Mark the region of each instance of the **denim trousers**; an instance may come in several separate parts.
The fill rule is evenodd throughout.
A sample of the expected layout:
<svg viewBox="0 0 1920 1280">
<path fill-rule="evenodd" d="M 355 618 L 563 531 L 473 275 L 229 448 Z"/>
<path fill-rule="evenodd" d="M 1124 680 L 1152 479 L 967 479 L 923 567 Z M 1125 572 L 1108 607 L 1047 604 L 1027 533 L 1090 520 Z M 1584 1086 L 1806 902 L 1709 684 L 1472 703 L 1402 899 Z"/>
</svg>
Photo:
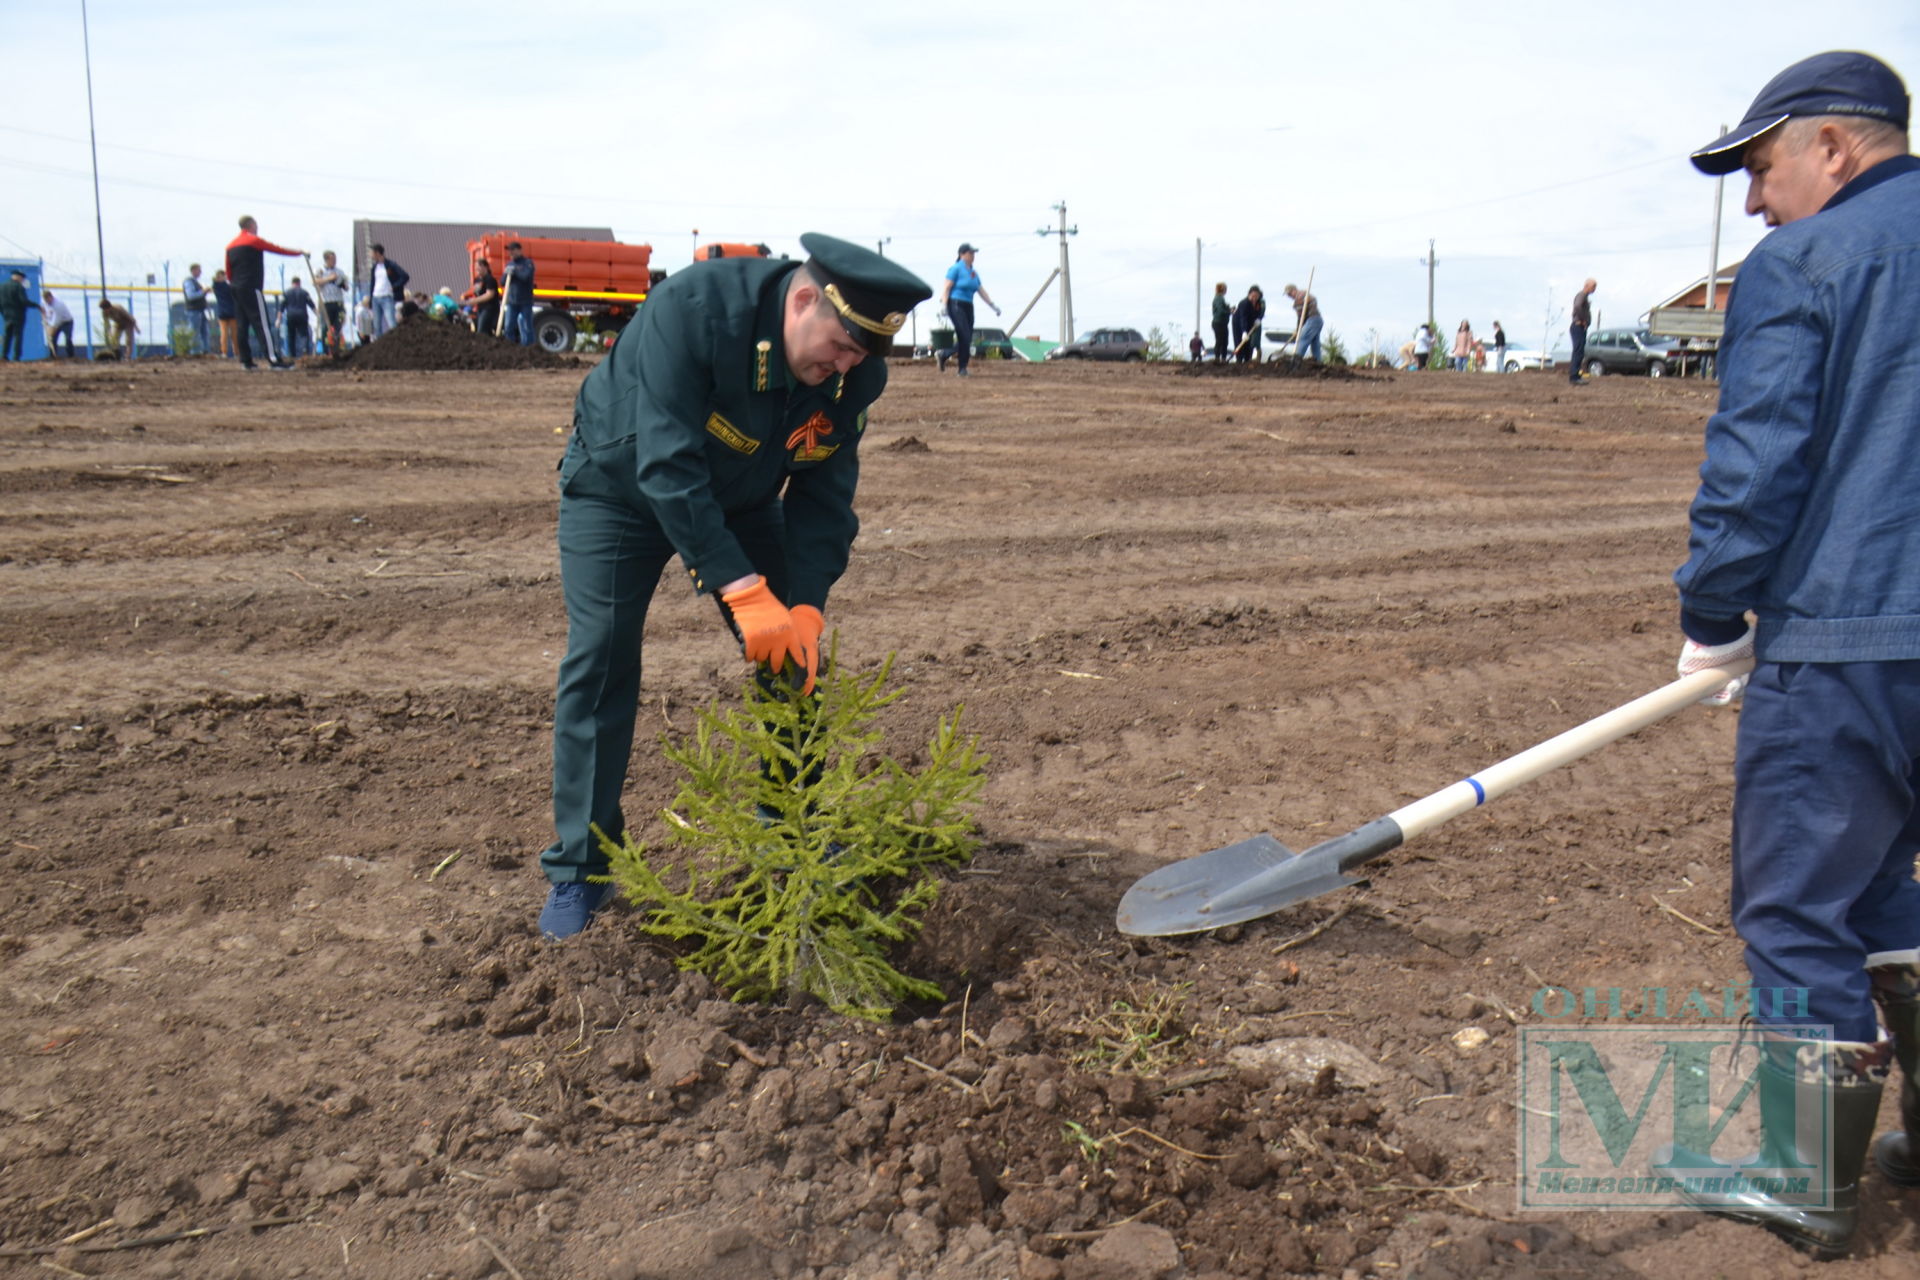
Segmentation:
<svg viewBox="0 0 1920 1280">
<path fill-rule="evenodd" d="M 532 306 L 525 304 L 510 304 L 505 307 L 505 322 L 502 336 L 508 341 L 517 343 L 524 346 L 534 346 L 534 336 L 532 322 Z"/>
<path fill-rule="evenodd" d="M 1914 878 L 1916 851 L 1920 851 L 1920 768 L 1920 660 L 1874 663 L 1759 663 L 1747 687 L 1737 729 L 1732 852 L 1732 916 L 1755 987 L 1806 990 L 1804 1022 L 1832 1025 L 1837 1040 L 1863 1042 L 1878 1039 L 1866 962 L 1873 953 L 1904 951 L 1920 945 L 1920 885 Z"/>
</svg>

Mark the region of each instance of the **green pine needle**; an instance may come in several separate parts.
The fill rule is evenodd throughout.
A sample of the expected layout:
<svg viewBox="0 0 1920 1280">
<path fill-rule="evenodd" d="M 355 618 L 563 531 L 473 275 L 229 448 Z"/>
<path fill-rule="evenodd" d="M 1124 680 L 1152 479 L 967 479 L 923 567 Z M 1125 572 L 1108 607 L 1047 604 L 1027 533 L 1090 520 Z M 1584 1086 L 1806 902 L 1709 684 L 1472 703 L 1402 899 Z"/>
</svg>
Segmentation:
<svg viewBox="0 0 1920 1280">
<path fill-rule="evenodd" d="M 884 1021 L 901 1000 L 941 998 L 937 985 L 899 973 L 887 960 L 892 947 L 917 935 L 921 918 L 938 896 L 937 868 L 969 861 L 977 846 L 971 812 L 985 781 L 986 756 L 959 729 L 961 707 L 940 720 L 918 772 L 876 753 L 882 735 L 872 722 L 902 691 L 886 692 L 893 656 L 870 679 L 838 670 L 836 640 L 812 697 L 801 698 L 770 682 L 749 681 L 740 705 L 704 709 L 692 739 L 664 749 L 687 775 L 666 817 L 674 852 L 657 868 L 629 835 L 618 845 L 601 836 L 614 883 L 641 912 L 640 929 L 691 946 L 680 965 L 707 974 L 739 1000 L 778 1000 L 805 993 L 846 1015 Z"/>
</svg>

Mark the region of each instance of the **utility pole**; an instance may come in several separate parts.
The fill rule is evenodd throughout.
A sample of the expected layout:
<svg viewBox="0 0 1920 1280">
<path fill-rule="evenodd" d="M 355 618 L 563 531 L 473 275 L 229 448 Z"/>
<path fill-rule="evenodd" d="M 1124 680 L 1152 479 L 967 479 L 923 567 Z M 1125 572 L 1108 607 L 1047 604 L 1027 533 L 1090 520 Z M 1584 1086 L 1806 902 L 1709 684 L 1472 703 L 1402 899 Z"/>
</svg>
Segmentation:
<svg viewBox="0 0 1920 1280">
<path fill-rule="evenodd" d="M 1041 236 L 1057 235 L 1059 239 L 1061 288 L 1060 315 L 1060 340 L 1062 344 L 1072 341 L 1073 325 L 1069 257 L 1067 237 L 1078 233 L 1077 225 L 1069 227 L 1066 220 L 1066 204 L 1064 200 L 1050 207 L 1061 215 L 1058 228 L 1042 228 L 1035 233 Z"/>
<path fill-rule="evenodd" d="M 96 232 L 102 294 L 104 299 L 107 286 L 97 153 L 97 136 L 95 122 L 90 54 L 90 36 L 86 1 L 82 0 L 83 53 L 86 71 L 86 82 L 89 112 L 89 139 L 91 155 L 96 216 Z"/>
<path fill-rule="evenodd" d="M 1434 333 L 1437 344 L 1438 332 L 1435 320 L 1434 293 L 1437 258 L 1434 251 L 1434 240 L 1430 238 L 1428 255 L 1420 261 L 1427 267 L 1428 277 L 1428 297 L 1427 320 L 1430 331 Z"/>
<path fill-rule="evenodd" d="M 885 257 L 885 246 L 891 242 L 891 237 L 885 237 L 877 241 L 876 247 L 879 255 Z"/>
<path fill-rule="evenodd" d="M 1723 207 L 1724 176 L 1715 179 L 1714 211 L 1704 307 L 1708 313 L 1717 310 L 1717 264 Z M 1723 123 L 1721 130 L 1723 137 L 1728 131 Z"/>
</svg>

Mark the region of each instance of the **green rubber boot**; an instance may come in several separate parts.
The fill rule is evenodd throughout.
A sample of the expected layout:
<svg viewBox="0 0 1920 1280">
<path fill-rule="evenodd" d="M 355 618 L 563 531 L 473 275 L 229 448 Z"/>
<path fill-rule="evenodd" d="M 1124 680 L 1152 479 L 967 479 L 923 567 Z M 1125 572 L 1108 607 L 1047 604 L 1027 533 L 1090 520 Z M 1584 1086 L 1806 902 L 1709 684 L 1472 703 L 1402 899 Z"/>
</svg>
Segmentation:
<svg viewBox="0 0 1920 1280">
<path fill-rule="evenodd" d="M 1915 1081 L 1920 1072 L 1920 953 L 1878 953 L 1868 957 L 1868 972 L 1873 984 L 1873 994 L 1893 1043 L 1893 1054 L 1903 1073 L 1898 1107 L 1903 1130 L 1882 1135 L 1873 1145 L 1872 1152 L 1877 1169 L 1888 1182 L 1901 1187 L 1920 1187 L 1920 1084 Z"/>
<path fill-rule="evenodd" d="M 1758 1078 L 1762 1136 L 1760 1153 L 1741 1165 L 1758 1169 L 1809 1168 L 1831 1185 L 1831 1208 L 1813 1207 L 1757 1187 L 1716 1194 L 1685 1194 L 1685 1199 L 1697 1209 L 1764 1227 L 1820 1260 L 1838 1259 L 1848 1251 L 1858 1222 L 1858 1185 L 1876 1120 L 1892 1044 L 1774 1040 L 1763 1043 Z M 1821 1169 L 1823 1151 L 1800 1151 L 1797 1133 L 1801 1117 L 1818 1114 L 1831 1094 L 1832 1137 L 1831 1160 Z"/>
</svg>

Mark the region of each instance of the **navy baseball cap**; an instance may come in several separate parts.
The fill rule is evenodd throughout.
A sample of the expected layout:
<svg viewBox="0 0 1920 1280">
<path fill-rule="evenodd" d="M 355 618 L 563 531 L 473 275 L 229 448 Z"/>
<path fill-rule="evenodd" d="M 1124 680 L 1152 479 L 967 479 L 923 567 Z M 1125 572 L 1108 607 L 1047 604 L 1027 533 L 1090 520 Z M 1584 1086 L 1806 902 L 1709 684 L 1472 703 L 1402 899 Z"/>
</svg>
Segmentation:
<svg viewBox="0 0 1920 1280">
<path fill-rule="evenodd" d="M 1691 154 L 1692 164 L 1706 175 L 1725 176 L 1742 168 L 1745 145 L 1793 117 L 1852 115 L 1881 120 L 1904 129 L 1909 123 L 1910 99 L 1902 80 L 1889 66 L 1868 54 L 1849 51 L 1834 51 L 1815 55 L 1795 64 L 1775 76 L 1759 93 L 1736 128 Z"/>
</svg>

